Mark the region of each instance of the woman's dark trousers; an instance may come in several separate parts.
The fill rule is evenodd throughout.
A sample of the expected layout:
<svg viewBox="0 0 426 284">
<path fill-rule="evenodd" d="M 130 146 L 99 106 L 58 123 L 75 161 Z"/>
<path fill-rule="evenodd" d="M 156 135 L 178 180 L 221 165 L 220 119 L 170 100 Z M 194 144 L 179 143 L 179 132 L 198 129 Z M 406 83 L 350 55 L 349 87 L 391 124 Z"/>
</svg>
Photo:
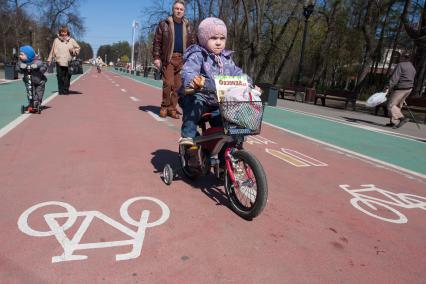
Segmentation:
<svg viewBox="0 0 426 284">
<path fill-rule="evenodd" d="M 66 66 L 60 66 L 57 62 L 56 67 L 57 76 L 58 84 L 58 90 L 59 94 L 67 94 L 69 93 L 69 89 L 71 76 L 69 72 L 69 68 Z"/>
</svg>

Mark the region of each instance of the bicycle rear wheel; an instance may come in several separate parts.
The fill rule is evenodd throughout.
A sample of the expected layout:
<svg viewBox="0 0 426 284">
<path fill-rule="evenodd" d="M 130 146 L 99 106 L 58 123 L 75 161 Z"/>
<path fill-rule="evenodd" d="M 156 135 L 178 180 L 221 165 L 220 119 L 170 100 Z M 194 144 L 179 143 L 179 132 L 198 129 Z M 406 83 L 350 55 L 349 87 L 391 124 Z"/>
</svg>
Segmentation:
<svg viewBox="0 0 426 284">
<path fill-rule="evenodd" d="M 225 178 L 225 189 L 229 199 L 232 209 L 236 214 L 245 219 L 250 220 L 258 216 L 263 210 L 266 205 L 268 194 L 268 188 L 266 175 L 262 166 L 256 157 L 252 154 L 244 150 L 240 150 L 232 155 L 237 160 L 232 163 L 233 167 L 232 171 L 235 178 L 235 182 L 232 182 L 228 169 L 226 169 Z"/>
</svg>

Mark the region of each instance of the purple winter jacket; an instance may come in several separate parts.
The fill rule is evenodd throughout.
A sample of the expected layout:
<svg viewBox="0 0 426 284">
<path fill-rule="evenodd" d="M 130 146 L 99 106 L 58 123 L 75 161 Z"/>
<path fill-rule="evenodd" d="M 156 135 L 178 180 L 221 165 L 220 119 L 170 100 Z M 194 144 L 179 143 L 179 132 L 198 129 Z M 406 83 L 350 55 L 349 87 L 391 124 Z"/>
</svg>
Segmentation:
<svg viewBox="0 0 426 284">
<path fill-rule="evenodd" d="M 223 64 L 222 73 L 220 73 L 220 69 L 214 54 L 201 46 L 196 44 L 194 44 L 187 48 L 184 54 L 184 63 L 181 74 L 184 88 L 187 88 L 193 79 L 198 75 L 205 77 L 205 82 L 204 89 L 214 92 L 216 90 L 214 78 L 215 75 L 237 76 L 245 74 L 244 73 L 241 68 L 236 66 L 232 58 L 233 51 L 224 49 L 219 56 Z M 203 94 L 200 95 L 205 98 L 208 104 L 217 104 L 217 99 L 215 94 Z M 252 79 L 248 77 L 249 84 L 252 84 Z"/>
</svg>

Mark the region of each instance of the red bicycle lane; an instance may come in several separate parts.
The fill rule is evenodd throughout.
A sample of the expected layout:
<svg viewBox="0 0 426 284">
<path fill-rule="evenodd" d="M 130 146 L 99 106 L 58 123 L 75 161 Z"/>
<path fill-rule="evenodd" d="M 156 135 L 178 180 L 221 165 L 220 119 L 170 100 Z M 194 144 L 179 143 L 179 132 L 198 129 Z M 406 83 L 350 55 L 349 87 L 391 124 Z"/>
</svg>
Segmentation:
<svg viewBox="0 0 426 284">
<path fill-rule="evenodd" d="M 160 90 L 106 72 L 99 74 L 91 72 L 72 86 L 83 94 L 58 97 L 42 115 L 31 117 L 0 141 L 2 196 L 1 222 L 5 232 L 2 236 L 2 266 L 0 278 L 7 282 L 67 282 L 87 281 L 163 283 L 200 282 L 212 283 L 245 281 L 249 283 L 315 282 L 401 281 L 420 282 L 424 277 L 422 258 L 424 251 L 424 211 L 417 209 L 400 209 L 410 222 L 403 224 L 386 222 L 362 213 L 350 204 L 351 195 L 338 187 L 344 183 L 359 189 L 361 184 L 369 183 L 390 191 L 421 195 L 424 183 L 331 150 L 325 146 L 293 136 L 268 126 L 263 127 L 262 136 L 274 142 L 264 145 L 261 137 L 246 147 L 256 154 L 266 169 L 269 185 L 269 200 L 264 213 L 252 222 L 242 220 L 227 208 L 220 183 L 210 176 L 193 183 L 177 178 L 169 188 L 163 184 L 158 173 L 167 161 L 177 166 L 177 142 L 180 120 L 157 121 L 144 110 L 157 110 Z M 106 219 L 94 218 L 79 243 L 103 243 L 108 246 L 76 250 L 73 255 L 86 255 L 88 259 L 82 260 L 52 262 L 52 257 L 63 255 L 64 249 L 54 236 L 34 237 L 19 229 L 17 223 L 24 211 L 36 204 L 54 200 L 70 204 L 80 212 L 95 210 L 135 230 L 121 215 L 120 207 L 128 200 L 143 196 L 152 197 L 165 203 L 171 212 L 164 223 L 146 229 L 139 256 L 116 262 L 116 255 L 132 251 L 132 245 L 119 246 L 115 241 L 130 238 Z M 149 224 L 167 214 L 152 200 L 137 200 L 127 208 L 132 219 L 137 221 L 143 209 L 150 209 Z M 28 226 L 40 231 L 49 231 L 44 213 L 66 213 L 63 208 L 54 205 L 36 210 L 27 219 Z M 320 166 L 296 166 L 289 164 L 289 157 L 279 155 L 283 160 L 265 152 L 265 148 L 295 155 L 295 151 L 327 164 Z M 76 235 L 90 214 L 80 216 L 66 232 L 69 239 Z M 64 224 L 70 217 L 52 216 Z"/>
</svg>

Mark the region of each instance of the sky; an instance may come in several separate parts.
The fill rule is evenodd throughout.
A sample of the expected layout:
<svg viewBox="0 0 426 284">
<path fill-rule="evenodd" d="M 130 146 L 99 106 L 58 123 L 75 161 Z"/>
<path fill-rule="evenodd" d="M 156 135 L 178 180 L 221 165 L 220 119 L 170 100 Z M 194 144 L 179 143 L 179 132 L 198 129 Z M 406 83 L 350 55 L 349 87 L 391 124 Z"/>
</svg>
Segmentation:
<svg viewBox="0 0 426 284">
<path fill-rule="evenodd" d="M 120 41 L 125 41 L 132 42 L 132 21 L 136 20 L 140 21 L 143 16 L 143 11 L 152 6 L 154 2 L 161 2 L 161 0 L 153 1 L 155 0 L 82 0 L 80 8 L 81 16 L 84 18 L 86 30 L 85 35 L 80 39 L 89 43 L 92 47 L 95 55 L 100 45 L 107 44 L 111 44 Z"/>
</svg>

